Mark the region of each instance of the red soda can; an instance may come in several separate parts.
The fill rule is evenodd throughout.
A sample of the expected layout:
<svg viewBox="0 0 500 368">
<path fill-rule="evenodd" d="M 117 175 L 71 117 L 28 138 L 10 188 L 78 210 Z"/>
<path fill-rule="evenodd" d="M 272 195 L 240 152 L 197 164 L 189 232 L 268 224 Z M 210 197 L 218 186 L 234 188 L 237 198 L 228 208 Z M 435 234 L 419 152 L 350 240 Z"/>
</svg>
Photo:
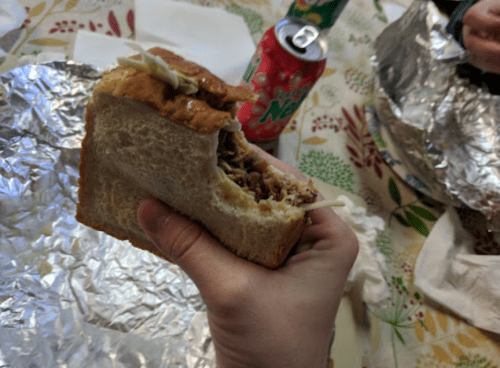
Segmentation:
<svg viewBox="0 0 500 368">
<path fill-rule="evenodd" d="M 328 50 L 328 43 L 325 37 L 316 26 L 305 20 L 285 17 L 265 33 L 244 75 L 242 83 L 253 90 L 259 96 L 256 103 L 248 102 L 241 105 L 237 117 L 241 124 L 247 140 L 256 143 L 268 142 L 276 140 L 325 69 Z"/>
</svg>

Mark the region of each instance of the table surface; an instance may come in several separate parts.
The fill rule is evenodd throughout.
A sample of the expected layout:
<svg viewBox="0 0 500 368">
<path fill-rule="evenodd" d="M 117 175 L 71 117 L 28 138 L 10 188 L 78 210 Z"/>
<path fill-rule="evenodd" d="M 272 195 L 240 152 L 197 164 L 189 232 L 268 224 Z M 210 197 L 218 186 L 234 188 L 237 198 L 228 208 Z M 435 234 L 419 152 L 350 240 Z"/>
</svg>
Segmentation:
<svg viewBox="0 0 500 368">
<path fill-rule="evenodd" d="M 486 333 L 473 327 L 425 299 L 413 286 L 413 272 L 417 256 L 428 234 L 443 211 L 442 207 L 419 195 L 392 170 L 382 157 L 368 127 L 365 106 L 370 104 L 372 71 L 370 63 L 375 38 L 387 25 L 387 19 L 378 0 L 351 0 L 333 29 L 328 35 L 330 53 L 326 70 L 281 136 L 278 158 L 331 185 L 365 207 L 369 214 L 377 215 L 386 221 L 386 229 L 377 237 L 377 246 L 389 266 L 385 277 L 395 302 L 382 309 L 366 306 L 356 295 L 347 295 L 342 304 L 337 323 L 337 338 L 332 350 L 333 366 L 350 368 L 361 367 L 380 368 L 405 367 L 417 368 L 446 367 L 489 367 L 500 366 L 500 336 Z M 0 70 L 4 70 L 15 63 L 15 57 L 50 52 L 63 53 L 69 60 L 72 54 L 76 31 L 83 30 L 115 36 L 134 39 L 134 0 L 18 0 L 26 11 L 26 20 L 14 39 L 9 57 Z M 222 8 L 243 16 L 255 42 L 286 12 L 290 2 L 279 0 L 192 0 L 197 5 Z M 488 247 L 488 242 L 483 236 L 482 247 Z M 407 0 L 400 0 L 400 4 L 407 6 Z M 482 235 L 477 233 L 478 243 Z"/>
</svg>

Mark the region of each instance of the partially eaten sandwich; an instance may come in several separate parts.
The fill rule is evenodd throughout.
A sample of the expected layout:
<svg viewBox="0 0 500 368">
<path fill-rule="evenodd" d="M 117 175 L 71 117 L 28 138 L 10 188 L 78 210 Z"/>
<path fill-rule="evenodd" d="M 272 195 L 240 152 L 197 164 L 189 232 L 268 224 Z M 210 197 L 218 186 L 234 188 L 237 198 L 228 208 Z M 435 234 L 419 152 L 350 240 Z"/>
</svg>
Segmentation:
<svg viewBox="0 0 500 368">
<path fill-rule="evenodd" d="M 127 59 L 119 59 L 119 66 L 105 75 L 96 87 L 88 104 L 86 118 L 86 135 L 82 143 L 79 187 L 79 200 L 76 217 L 82 223 L 122 240 L 128 240 L 135 246 L 159 254 L 155 247 L 141 229 L 135 216 L 141 201 L 152 196 L 202 225 L 225 246 L 241 257 L 270 268 L 280 267 L 307 225 L 307 211 L 317 196 L 311 183 L 304 183 L 289 175 L 279 171 L 257 155 L 249 146 L 235 117 L 238 101 L 254 101 L 255 95 L 248 88 L 229 86 L 202 67 L 161 48 L 154 48 Z"/>
</svg>

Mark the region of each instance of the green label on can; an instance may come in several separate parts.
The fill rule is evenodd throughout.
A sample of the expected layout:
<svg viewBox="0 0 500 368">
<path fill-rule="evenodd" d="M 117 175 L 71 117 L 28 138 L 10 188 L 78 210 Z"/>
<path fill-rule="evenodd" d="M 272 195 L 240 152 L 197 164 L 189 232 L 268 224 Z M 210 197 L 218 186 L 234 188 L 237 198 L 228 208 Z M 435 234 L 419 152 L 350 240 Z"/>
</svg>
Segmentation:
<svg viewBox="0 0 500 368">
<path fill-rule="evenodd" d="M 287 14 L 288 17 L 300 18 L 307 20 L 316 25 L 321 29 L 328 29 L 333 26 L 348 1 L 349 0 L 295 0 L 292 4 Z"/>
</svg>

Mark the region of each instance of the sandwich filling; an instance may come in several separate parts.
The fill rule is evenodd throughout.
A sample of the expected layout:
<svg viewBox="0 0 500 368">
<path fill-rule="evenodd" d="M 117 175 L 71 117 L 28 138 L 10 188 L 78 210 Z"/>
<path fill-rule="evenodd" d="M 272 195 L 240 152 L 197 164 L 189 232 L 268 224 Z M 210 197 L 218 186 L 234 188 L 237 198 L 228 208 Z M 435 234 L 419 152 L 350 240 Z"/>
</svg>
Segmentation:
<svg viewBox="0 0 500 368">
<path fill-rule="evenodd" d="M 154 48 L 141 54 L 120 60 L 120 65 L 109 72 L 104 73 L 102 80 L 94 89 L 94 93 L 101 92 L 110 93 L 116 96 L 127 97 L 135 101 L 140 102 L 156 110 L 158 114 L 204 134 L 214 133 L 223 128 L 237 125 L 235 118 L 236 112 L 235 103 L 241 101 L 254 101 L 256 97 L 252 90 L 239 86 L 230 86 L 204 68 L 194 63 L 188 61 L 166 50 Z"/>
<path fill-rule="evenodd" d="M 284 177 L 279 177 L 272 171 L 269 163 L 259 157 L 245 145 L 241 144 L 237 133 L 221 130 L 219 133 L 219 143 L 217 151 L 218 161 L 218 167 L 226 174 L 228 178 L 234 182 L 244 190 L 254 196 L 254 200 L 258 203 L 262 200 L 271 199 L 278 202 L 284 201 L 286 203 L 293 206 L 297 206 L 307 203 L 313 203 L 318 195 L 309 187 L 300 183 L 295 180 L 291 181 Z"/>
</svg>

